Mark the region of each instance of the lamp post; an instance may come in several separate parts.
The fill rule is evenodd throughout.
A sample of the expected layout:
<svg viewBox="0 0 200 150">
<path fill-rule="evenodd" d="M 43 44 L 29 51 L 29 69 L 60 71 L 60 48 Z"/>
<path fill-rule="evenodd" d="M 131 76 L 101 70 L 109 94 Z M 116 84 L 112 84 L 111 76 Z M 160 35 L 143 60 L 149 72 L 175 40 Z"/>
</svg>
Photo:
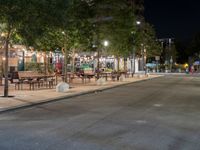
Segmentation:
<svg viewBox="0 0 200 150">
<path fill-rule="evenodd" d="M 132 57 L 132 61 L 131 65 L 132 67 L 131 66 L 132 70 L 132 78 L 135 73 L 135 32 L 132 32 L 133 36 L 133 44 Z M 140 21 L 136 21 L 136 27 L 141 25 L 141 22 Z"/>
<path fill-rule="evenodd" d="M 109 41 L 105 40 L 103 44 L 105 48 L 105 52 L 107 49 L 106 49 L 109 45 Z M 105 68 L 107 66 L 106 63 L 106 59 L 105 62 Z"/>
<path fill-rule="evenodd" d="M 64 37 L 64 82 L 67 82 L 67 56 L 68 58 L 67 51 L 66 38 L 66 33 L 63 31 L 62 33 Z"/>
<path fill-rule="evenodd" d="M 100 49 L 95 45 L 92 46 L 95 48 L 97 48 L 97 79 L 99 79 L 99 78 L 100 74 L 99 76 L 100 72 Z M 103 43 L 103 45 L 104 47 L 108 47 L 109 43 L 106 39 Z"/>
</svg>

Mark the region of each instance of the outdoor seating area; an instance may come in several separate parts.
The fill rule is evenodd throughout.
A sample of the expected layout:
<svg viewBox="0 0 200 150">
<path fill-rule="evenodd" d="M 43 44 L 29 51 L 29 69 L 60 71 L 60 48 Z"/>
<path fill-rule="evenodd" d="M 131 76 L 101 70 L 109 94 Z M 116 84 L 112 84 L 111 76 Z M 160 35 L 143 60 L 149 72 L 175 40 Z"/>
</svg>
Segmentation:
<svg viewBox="0 0 200 150">
<path fill-rule="evenodd" d="M 62 81 L 64 81 L 70 84 L 76 83 L 81 84 L 94 83 L 98 80 L 98 76 L 97 73 L 92 70 L 82 70 L 84 71 L 76 72 L 68 72 L 65 74 L 63 74 L 59 75 L 54 73 L 48 74 L 50 73 L 44 74 L 46 73 L 40 73 L 36 71 L 21 71 L 13 72 L 10 76 L 10 83 L 14 85 L 15 86 L 15 90 L 34 90 L 51 89 L 55 88 L 58 83 Z M 105 78 L 105 81 L 118 81 L 121 75 L 122 77 L 122 74 L 125 78 L 129 78 L 130 76 L 130 74 L 124 71 L 120 72 L 113 71 L 111 72 L 101 71 L 103 72 L 99 72 L 99 78 Z"/>
<path fill-rule="evenodd" d="M 30 90 L 40 89 L 45 88 L 53 88 L 57 83 L 56 78 L 54 74 L 44 74 L 36 72 L 30 71 L 18 71 L 20 72 L 15 72 L 14 78 L 13 76 L 11 83 L 15 84 L 15 89 L 20 90 L 24 90 L 28 88 Z"/>
<path fill-rule="evenodd" d="M 65 75 L 62 75 L 62 80 L 65 81 L 64 78 L 64 76 L 65 76 L 67 80 L 65 80 L 69 83 L 73 83 L 76 80 L 81 80 L 83 84 L 90 83 L 92 78 L 93 79 L 96 81 L 97 81 L 98 77 L 97 78 L 97 73 L 96 73 L 91 70 L 85 70 L 85 71 L 73 73 L 71 72 L 67 72 L 67 74 Z M 113 81 L 117 81 L 120 76 L 123 75 L 127 78 L 129 77 L 129 74 L 126 72 L 100 72 L 99 74 L 99 78 L 105 78 L 107 82 L 108 81 L 110 80 Z"/>
</svg>

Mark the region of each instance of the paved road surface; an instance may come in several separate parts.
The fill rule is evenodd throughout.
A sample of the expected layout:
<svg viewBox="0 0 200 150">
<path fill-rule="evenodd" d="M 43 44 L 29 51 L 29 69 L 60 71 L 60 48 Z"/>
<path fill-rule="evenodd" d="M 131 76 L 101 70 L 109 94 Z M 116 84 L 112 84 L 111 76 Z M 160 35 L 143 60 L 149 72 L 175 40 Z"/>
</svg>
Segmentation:
<svg viewBox="0 0 200 150">
<path fill-rule="evenodd" d="M 43 105 L 8 113 L 0 114 L 0 150 L 200 150 L 200 77 L 173 76 L 168 76 L 134 84 L 94 94 L 82 96 L 75 98 Z"/>
</svg>

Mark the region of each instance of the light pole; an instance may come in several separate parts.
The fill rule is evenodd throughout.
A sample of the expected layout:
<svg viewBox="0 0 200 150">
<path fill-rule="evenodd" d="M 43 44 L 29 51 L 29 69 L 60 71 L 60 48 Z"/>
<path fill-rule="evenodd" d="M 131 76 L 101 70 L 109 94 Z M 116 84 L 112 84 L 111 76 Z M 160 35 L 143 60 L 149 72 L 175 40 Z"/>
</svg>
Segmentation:
<svg viewBox="0 0 200 150">
<path fill-rule="evenodd" d="M 63 31 L 62 33 L 64 37 L 64 82 L 67 82 L 67 58 L 68 56 L 67 51 L 66 38 L 66 33 Z"/>
<path fill-rule="evenodd" d="M 135 73 L 135 32 L 132 32 L 133 36 L 133 44 L 132 57 L 133 58 L 132 61 L 131 65 L 132 67 L 132 78 Z M 140 21 L 136 21 L 136 27 L 141 25 L 141 22 Z"/>
<path fill-rule="evenodd" d="M 105 54 L 108 54 L 106 52 L 107 48 L 109 45 L 109 41 L 105 40 L 103 44 L 105 48 Z M 106 66 L 106 59 L 105 61 L 105 68 Z"/>
<path fill-rule="evenodd" d="M 92 46 L 95 48 L 97 48 L 97 79 L 99 79 L 99 78 L 100 74 L 99 76 L 100 72 L 100 49 L 95 45 Z M 103 45 L 104 47 L 108 47 L 109 43 L 106 39 L 103 43 Z"/>
</svg>

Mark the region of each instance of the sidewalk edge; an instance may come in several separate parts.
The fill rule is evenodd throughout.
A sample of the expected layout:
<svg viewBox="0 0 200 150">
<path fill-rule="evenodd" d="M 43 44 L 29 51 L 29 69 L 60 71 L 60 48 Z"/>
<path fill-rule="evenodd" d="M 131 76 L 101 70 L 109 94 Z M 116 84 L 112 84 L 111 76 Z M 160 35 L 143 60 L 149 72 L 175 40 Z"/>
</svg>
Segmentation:
<svg viewBox="0 0 200 150">
<path fill-rule="evenodd" d="M 148 80 L 152 80 L 153 79 L 162 77 L 163 76 L 159 76 L 157 77 L 153 77 L 147 78 L 140 80 L 129 82 L 123 83 L 118 85 L 114 85 L 109 87 L 105 87 L 93 90 L 90 90 L 74 94 L 65 96 L 61 96 L 56 98 L 51 98 L 44 100 L 43 100 L 36 102 L 31 102 L 27 104 L 21 105 L 16 106 L 7 108 L 0 110 L 0 114 L 2 114 L 8 112 L 16 111 L 22 109 L 30 108 L 32 107 L 41 105 L 55 102 L 60 101 L 61 101 L 72 98 L 81 96 L 91 94 L 105 91 L 111 89 L 117 88 L 122 86 L 129 85 L 134 83 L 143 82 Z"/>
</svg>

